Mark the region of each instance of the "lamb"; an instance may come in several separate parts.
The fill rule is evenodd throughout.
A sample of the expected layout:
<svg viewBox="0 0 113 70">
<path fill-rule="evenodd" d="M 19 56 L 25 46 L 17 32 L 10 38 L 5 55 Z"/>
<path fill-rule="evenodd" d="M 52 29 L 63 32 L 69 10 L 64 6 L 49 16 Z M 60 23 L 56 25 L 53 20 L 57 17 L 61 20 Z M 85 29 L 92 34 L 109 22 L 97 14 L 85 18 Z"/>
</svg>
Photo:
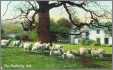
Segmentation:
<svg viewBox="0 0 113 70">
<path fill-rule="evenodd" d="M 50 51 L 50 47 L 49 49 L 50 44 L 48 43 L 44 43 L 36 42 L 33 46 L 32 51 L 35 52 L 40 51 L 41 53 L 45 52 L 49 52 Z"/>
<path fill-rule="evenodd" d="M 96 56 L 100 58 L 101 58 L 105 57 L 103 56 L 104 52 L 104 50 L 105 49 L 101 48 L 98 49 L 95 48 L 91 50 L 91 54 L 92 56 Z"/>
<path fill-rule="evenodd" d="M 61 55 L 62 55 L 64 51 L 62 46 L 60 45 L 56 45 L 54 44 L 50 49 L 50 55 L 58 55 L 56 56 Z"/>
<path fill-rule="evenodd" d="M 18 40 L 14 41 L 12 41 L 10 45 L 12 46 L 10 47 L 22 47 L 21 42 Z"/>
<path fill-rule="evenodd" d="M 63 46 L 58 44 L 53 44 L 52 48 L 53 46 L 53 49 L 58 49 L 63 48 Z"/>
<path fill-rule="evenodd" d="M 39 42 L 37 42 L 35 43 L 34 44 L 32 48 L 32 51 L 36 51 L 37 50 L 43 46 L 44 45 Z"/>
<path fill-rule="evenodd" d="M 71 52 L 72 51 L 68 51 L 62 55 L 62 58 L 65 59 L 65 58 L 68 59 L 75 59 L 74 53 L 73 55 Z"/>
<path fill-rule="evenodd" d="M 5 46 L 9 41 L 10 40 L 1 40 L 1 46 Z"/>
<path fill-rule="evenodd" d="M 50 43 L 43 43 L 42 45 L 42 49 L 45 50 L 50 50 Z"/>
<path fill-rule="evenodd" d="M 50 55 L 59 56 L 63 54 L 63 51 L 59 49 L 52 49 L 54 50 L 50 50 Z"/>
<path fill-rule="evenodd" d="M 32 43 L 30 42 L 24 42 L 23 45 L 24 51 L 31 51 L 32 45 Z"/>
<path fill-rule="evenodd" d="M 63 51 L 63 46 L 58 44 L 54 44 L 48 48 L 51 50 L 57 50 L 62 49 Z"/>
<path fill-rule="evenodd" d="M 92 48 L 91 53 L 92 56 L 96 56 L 98 53 L 97 49 L 96 48 Z"/>
<path fill-rule="evenodd" d="M 3 39 L 2 41 L 1 39 L 1 47 L 8 47 L 12 40 L 7 40 Z"/>
</svg>

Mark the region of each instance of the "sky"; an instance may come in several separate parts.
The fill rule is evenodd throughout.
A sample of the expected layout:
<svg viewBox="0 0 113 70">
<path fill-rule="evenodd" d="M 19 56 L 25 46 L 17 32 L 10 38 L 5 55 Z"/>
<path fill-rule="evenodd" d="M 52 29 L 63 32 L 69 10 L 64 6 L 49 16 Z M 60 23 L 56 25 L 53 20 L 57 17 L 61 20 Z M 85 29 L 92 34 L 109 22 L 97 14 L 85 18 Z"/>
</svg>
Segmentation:
<svg viewBox="0 0 113 70">
<path fill-rule="evenodd" d="M 24 1 L 13 1 L 9 4 L 8 9 L 5 15 L 3 16 L 4 13 L 7 7 L 7 4 L 10 2 L 8 1 L 1 1 L 1 19 L 3 20 L 8 18 L 12 18 L 15 17 L 20 14 L 20 11 L 16 8 L 23 7 L 25 6 L 22 6 L 22 3 L 24 3 Z M 55 20 L 57 20 L 61 18 L 63 18 L 63 17 L 68 19 L 68 15 L 65 11 L 65 10 L 62 6 L 60 7 L 54 8 L 50 10 L 50 17 Z M 112 1 L 98 1 L 98 4 L 103 8 L 106 10 L 111 12 L 112 8 Z M 75 7 L 71 9 L 73 10 L 75 15 L 80 16 L 78 18 L 89 16 L 89 14 L 83 11 L 83 10 L 76 7 L 75 9 Z M 96 10 L 98 10 L 102 13 L 103 12 L 96 4 L 92 3 L 90 4 L 89 4 L 88 8 L 89 8 L 95 11 Z"/>
</svg>

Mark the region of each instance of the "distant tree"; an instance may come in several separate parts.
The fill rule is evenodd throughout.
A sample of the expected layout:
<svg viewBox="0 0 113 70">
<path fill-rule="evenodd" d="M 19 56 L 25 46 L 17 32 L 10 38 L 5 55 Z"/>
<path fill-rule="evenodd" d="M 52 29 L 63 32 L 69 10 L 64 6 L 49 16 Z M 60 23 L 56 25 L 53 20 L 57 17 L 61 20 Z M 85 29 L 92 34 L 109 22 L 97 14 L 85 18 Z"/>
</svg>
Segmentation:
<svg viewBox="0 0 113 70">
<path fill-rule="evenodd" d="M 2 24 L 4 25 L 2 26 L 5 33 L 18 33 L 23 31 L 21 26 L 18 25 L 20 24 L 10 23 L 4 23 L 6 24 Z"/>
</svg>

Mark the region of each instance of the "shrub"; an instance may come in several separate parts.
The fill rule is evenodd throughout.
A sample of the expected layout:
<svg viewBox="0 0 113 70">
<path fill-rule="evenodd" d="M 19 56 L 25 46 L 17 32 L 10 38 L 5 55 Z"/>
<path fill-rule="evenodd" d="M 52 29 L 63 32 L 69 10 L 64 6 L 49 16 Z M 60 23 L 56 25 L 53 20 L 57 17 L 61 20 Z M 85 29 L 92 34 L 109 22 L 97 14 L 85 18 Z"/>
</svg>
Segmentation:
<svg viewBox="0 0 113 70">
<path fill-rule="evenodd" d="M 100 46 L 102 47 L 112 47 L 112 45 L 104 44 L 102 45 Z"/>
<path fill-rule="evenodd" d="M 29 32 L 29 36 L 28 34 L 29 38 L 33 41 L 36 41 L 38 38 L 38 34 L 37 33 L 32 31 L 33 32 Z"/>
<path fill-rule="evenodd" d="M 21 39 L 25 41 L 35 41 L 39 38 L 37 38 L 38 36 L 36 32 L 31 31 L 29 32 L 23 32 L 21 35 Z"/>
</svg>

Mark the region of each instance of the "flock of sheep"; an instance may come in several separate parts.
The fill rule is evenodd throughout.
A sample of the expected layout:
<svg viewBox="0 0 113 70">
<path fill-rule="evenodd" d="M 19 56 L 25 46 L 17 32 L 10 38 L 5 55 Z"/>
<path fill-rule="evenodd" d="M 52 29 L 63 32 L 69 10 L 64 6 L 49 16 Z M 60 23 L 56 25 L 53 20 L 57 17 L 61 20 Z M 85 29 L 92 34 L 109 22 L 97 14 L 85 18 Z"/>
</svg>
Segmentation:
<svg viewBox="0 0 113 70">
<path fill-rule="evenodd" d="M 90 48 L 80 47 L 79 49 L 79 53 L 78 53 L 74 51 L 64 51 L 64 47 L 63 49 L 64 46 L 59 44 L 53 44 L 51 47 L 49 43 L 45 43 L 35 42 L 36 43 L 30 42 L 22 42 L 19 40 L 7 40 L 3 39 L 5 40 L 1 40 L 1 47 L 4 47 L 2 48 L 7 47 L 19 47 L 24 49 L 24 51 L 37 52 L 38 51 L 43 52 L 48 51 L 48 54 L 51 56 L 59 56 L 63 58 L 64 59 L 77 59 L 81 56 L 89 55 L 92 56 L 101 58 L 105 57 L 103 55 L 105 52 L 103 48 L 97 48 L 99 49 L 94 48 Z"/>
</svg>

